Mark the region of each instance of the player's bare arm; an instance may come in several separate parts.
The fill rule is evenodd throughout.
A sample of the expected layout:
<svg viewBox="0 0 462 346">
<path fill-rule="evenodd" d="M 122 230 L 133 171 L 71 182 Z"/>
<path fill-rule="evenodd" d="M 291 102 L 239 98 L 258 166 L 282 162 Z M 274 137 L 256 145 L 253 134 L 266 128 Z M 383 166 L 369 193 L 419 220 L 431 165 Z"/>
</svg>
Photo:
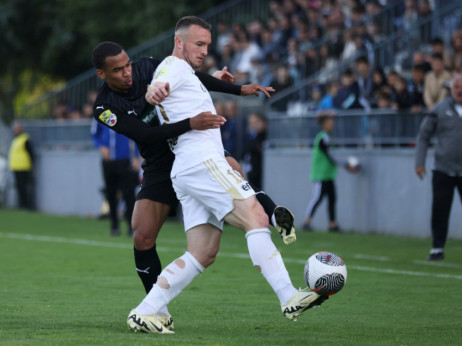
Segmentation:
<svg viewBox="0 0 462 346">
<path fill-rule="evenodd" d="M 200 113 L 194 117 L 190 118 L 190 125 L 193 130 L 205 130 L 214 128 L 218 128 L 223 125 L 226 121 L 224 117 L 214 114 L 210 112 L 204 112 Z"/>
<path fill-rule="evenodd" d="M 227 66 L 225 66 L 222 70 L 218 70 L 213 73 L 212 76 L 216 78 L 225 82 L 232 83 L 234 82 L 234 77 L 228 70 Z"/>
<path fill-rule="evenodd" d="M 170 92 L 170 86 L 168 82 L 167 83 L 163 82 L 156 82 L 148 86 L 145 98 L 148 103 L 152 105 L 156 105 L 159 104 L 166 99 Z"/>
<path fill-rule="evenodd" d="M 272 87 L 268 87 L 262 86 L 258 84 L 250 84 L 248 85 L 243 85 L 241 88 L 241 96 L 245 96 L 254 95 L 258 97 L 259 96 L 259 92 L 261 92 L 265 94 L 268 99 L 272 96 L 269 94 L 275 92 L 275 89 Z"/>
</svg>

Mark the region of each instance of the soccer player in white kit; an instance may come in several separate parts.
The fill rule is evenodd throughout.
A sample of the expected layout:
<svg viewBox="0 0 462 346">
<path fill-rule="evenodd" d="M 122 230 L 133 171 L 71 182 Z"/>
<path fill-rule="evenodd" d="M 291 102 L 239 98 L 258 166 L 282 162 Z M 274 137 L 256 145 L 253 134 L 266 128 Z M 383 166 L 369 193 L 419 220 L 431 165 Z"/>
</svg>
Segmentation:
<svg viewBox="0 0 462 346">
<path fill-rule="evenodd" d="M 174 189 L 182 205 L 188 248 L 187 252 L 164 268 L 154 286 L 142 302 L 130 312 L 127 323 L 131 330 L 155 333 L 174 333 L 165 327 L 157 316 L 160 310 L 179 294 L 196 276 L 213 263 L 218 252 L 223 225 L 223 220 L 245 231 L 251 261 L 262 274 L 279 297 L 283 314 L 290 320 L 296 320 L 302 312 L 313 306 L 321 304 L 326 298 L 310 291 L 296 290 L 293 286 L 280 254 L 271 240 L 268 218 L 260 204 L 256 200 L 254 191 L 241 175 L 232 169 L 225 159 L 221 136 L 219 128 L 202 131 L 191 131 L 168 141 L 175 156 L 171 177 Z M 162 123 L 174 123 L 204 111 L 216 112 L 210 94 L 195 75 L 194 69 L 200 67 L 211 42 L 210 25 L 199 18 L 191 16 L 179 19 L 175 31 L 175 45 L 172 56 L 167 57 L 156 69 L 152 83 L 156 86 L 168 91 L 168 96 L 158 107 Z M 259 91 L 266 92 L 272 88 L 263 88 Z"/>
</svg>

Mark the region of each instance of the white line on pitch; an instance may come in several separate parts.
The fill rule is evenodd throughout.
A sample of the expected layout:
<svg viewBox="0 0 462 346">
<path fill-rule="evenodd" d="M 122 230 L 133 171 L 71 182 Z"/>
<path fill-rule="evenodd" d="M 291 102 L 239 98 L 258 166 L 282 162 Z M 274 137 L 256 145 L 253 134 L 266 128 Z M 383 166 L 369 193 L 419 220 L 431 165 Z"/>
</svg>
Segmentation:
<svg viewBox="0 0 462 346">
<path fill-rule="evenodd" d="M 425 261 L 423 260 L 414 260 L 413 263 L 418 264 L 430 266 L 440 267 L 455 268 L 462 268 L 462 266 L 461 264 L 446 262 Z"/>
<path fill-rule="evenodd" d="M 376 256 L 361 254 L 356 254 L 352 256 L 354 257 L 352 258 L 359 259 L 370 260 L 381 261 L 385 262 L 386 261 L 390 261 L 390 258 L 385 256 Z"/>
<path fill-rule="evenodd" d="M 133 245 L 131 244 L 115 243 L 82 239 L 59 237 L 45 236 L 26 234 L 4 233 L 0 232 L 0 237 L 15 239 L 60 243 L 104 247 L 115 248 L 132 249 Z M 352 265 L 348 265 L 348 269 L 371 272 L 413 276 L 430 277 L 452 279 L 462 280 L 462 275 L 457 275 L 433 273 L 420 272 L 403 270 L 399 270 L 387 268 L 378 268 Z M 245 259 L 250 259 L 249 255 L 245 253 L 233 253 L 219 252 L 218 256 Z M 305 260 L 289 258 L 284 258 L 284 261 L 288 263 L 292 263 L 305 264 Z M 177 248 L 159 247 L 156 249 L 162 252 L 167 251 L 182 251 Z"/>
</svg>

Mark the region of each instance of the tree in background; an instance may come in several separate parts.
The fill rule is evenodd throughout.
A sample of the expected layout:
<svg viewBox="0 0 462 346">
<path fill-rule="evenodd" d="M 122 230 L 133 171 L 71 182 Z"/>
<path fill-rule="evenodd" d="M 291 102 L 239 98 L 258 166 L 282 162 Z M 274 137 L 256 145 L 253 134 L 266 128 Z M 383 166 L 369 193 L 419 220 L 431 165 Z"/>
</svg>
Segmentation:
<svg viewBox="0 0 462 346">
<path fill-rule="evenodd" d="M 128 0 L 71 0 L 0 0 L 0 53 L 3 59 L 3 65 L 0 69 L 0 117 L 8 123 L 14 118 L 15 111 L 14 104 L 16 96 L 37 92 L 37 88 L 44 91 L 54 88 L 58 83 L 76 76 L 91 67 L 91 51 L 99 42 L 107 40 L 115 41 L 128 48 L 135 46 L 173 27 L 180 16 L 195 14 L 200 14 L 217 2 L 210 0 L 199 1 L 191 0 L 175 0 L 174 6 L 170 1 Z M 23 95 L 20 102 L 29 101 Z"/>
</svg>

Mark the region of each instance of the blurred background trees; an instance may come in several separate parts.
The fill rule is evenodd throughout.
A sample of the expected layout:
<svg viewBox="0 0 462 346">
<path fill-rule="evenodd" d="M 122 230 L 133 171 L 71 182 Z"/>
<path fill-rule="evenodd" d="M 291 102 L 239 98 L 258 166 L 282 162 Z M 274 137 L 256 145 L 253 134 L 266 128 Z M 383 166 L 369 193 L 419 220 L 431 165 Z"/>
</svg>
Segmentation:
<svg viewBox="0 0 462 346">
<path fill-rule="evenodd" d="M 196 15 L 223 1 L 204 0 L 200 1 L 192 0 L 161 1 L 145 0 L 99 0 L 95 1 L 87 0 L 0 0 L 0 56 L 4 59 L 0 71 L 0 117 L 8 123 L 25 102 L 29 102 L 45 92 L 61 85 L 67 80 L 92 67 L 91 54 L 93 47 L 102 41 L 109 40 L 116 41 L 127 49 L 141 43 L 158 34 L 173 27 L 180 16 L 192 14 Z"/>
</svg>

